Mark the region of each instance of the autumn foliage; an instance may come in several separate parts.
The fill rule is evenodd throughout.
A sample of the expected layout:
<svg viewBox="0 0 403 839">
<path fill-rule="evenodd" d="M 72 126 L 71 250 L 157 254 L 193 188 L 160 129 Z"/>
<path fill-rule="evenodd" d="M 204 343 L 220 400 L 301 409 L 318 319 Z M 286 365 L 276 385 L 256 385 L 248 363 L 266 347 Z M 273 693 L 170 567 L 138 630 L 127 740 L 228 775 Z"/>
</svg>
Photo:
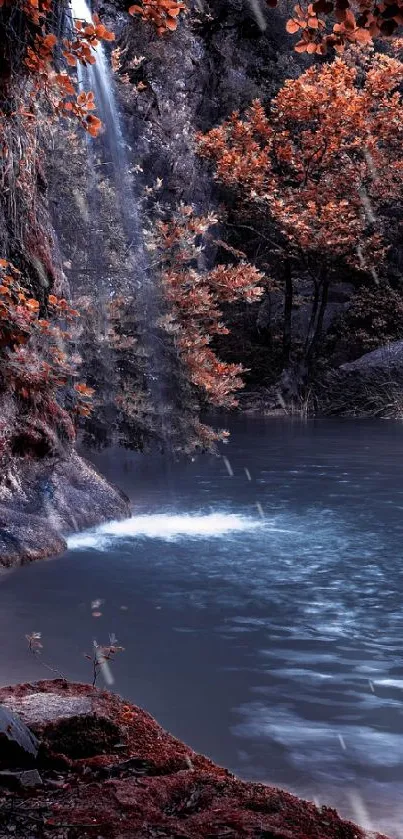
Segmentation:
<svg viewBox="0 0 403 839">
<path fill-rule="evenodd" d="M 115 36 L 100 21 L 98 16 L 94 15 L 92 21 L 73 20 L 74 33 L 72 38 L 62 38 L 60 42 L 54 33 L 47 31 L 47 15 L 51 10 L 51 2 L 40 12 L 37 3 L 34 7 L 28 2 L 26 13 L 38 29 L 31 44 L 28 44 L 25 63 L 33 81 L 31 96 L 33 100 L 44 93 L 55 114 L 67 117 L 75 117 L 84 129 L 96 137 L 101 127 L 101 121 L 91 113 L 96 107 L 93 94 L 84 92 L 78 93 L 75 80 L 65 71 L 60 72 L 55 68 L 54 55 L 55 47 L 61 47 L 64 60 L 69 67 L 76 67 L 78 63 L 83 65 L 94 64 L 96 60 L 94 52 L 100 41 L 113 41 Z"/>
<path fill-rule="evenodd" d="M 217 220 L 213 216 L 197 217 L 192 208 L 182 205 L 169 221 L 158 221 L 153 239 L 158 251 L 161 283 L 167 311 L 158 324 L 172 336 L 187 377 L 210 404 L 229 408 L 236 404 L 235 393 L 243 386 L 241 365 L 225 363 L 219 359 L 212 346 L 215 336 L 228 334 L 228 330 L 223 321 L 222 304 L 241 300 L 252 302 L 259 299 L 263 292 L 263 275 L 253 266 L 244 262 L 234 265 L 218 265 L 210 271 L 202 270 L 200 266 L 203 238 Z"/>
<path fill-rule="evenodd" d="M 67 403 L 71 413 L 86 415 L 90 412 L 93 391 L 82 382 L 77 381 L 78 369 L 81 359 L 74 352 L 72 335 L 69 329 L 79 314 L 65 300 L 49 294 L 47 305 L 48 318 L 41 315 L 38 299 L 30 297 L 24 286 L 21 272 L 7 260 L 0 259 L 0 329 L 1 391 L 6 390 L 14 394 L 18 401 L 22 412 L 27 411 L 53 427 L 57 425 L 67 438 L 74 437 L 74 429 L 69 415 L 62 406 Z"/>
<path fill-rule="evenodd" d="M 186 12 L 187 8 L 186 3 L 175 0 L 143 0 L 142 5 L 131 5 L 128 10 L 130 15 L 135 16 L 139 16 L 145 21 L 149 22 L 154 25 L 158 34 L 163 35 L 176 30 L 180 14 Z"/>
<path fill-rule="evenodd" d="M 391 213 L 391 208 L 403 200 L 403 167 L 401 157 L 403 134 L 403 106 L 399 87 L 403 79 L 403 63 L 385 55 L 350 53 L 345 60 L 337 58 L 333 63 L 310 68 L 296 80 L 288 80 L 272 102 L 268 114 L 259 101 L 255 101 L 243 116 L 236 112 L 221 125 L 198 139 L 200 154 L 214 162 L 216 178 L 235 190 L 245 216 L 259 218 L 270 234 L 273 251 L 279 255 L 286 270 L 288 304 L 288 326 L 285 330 L 290 341 L 293 273 L 305 272 L 312 282 L 312 307 L 304 351 L 306 358 L 311 357 L 320 336 L 327 303 L 329 285 L 338 267 L 348 264 L 377 282 L 382 273 L 389 243 L 399 235 L 399 216 Z"/>
<path fill-rule="evenodd" d="M 370 268 L 379 263 L 384 254 L 383 236 L 389 224 L 385 212 L 387 204 L 403 195 L 403 168 L 401 158 L 401 147 L 403 136 L 403 107 L 399 86 L 403 79 L 403 63 L 384 55 L 364 60 L 364 67 L 358 68 L 338 58 L 332 64 L 309 69 L 297 79 L 288 81 L 273 101 L 268 116 L 259 101 L 255 101 L 243 118 L 237 113 L 219 127 L 199 138 L 199 152 L 214 162 L 218 179 L 240 190 L 251 202 L 265 206 L 276 223 L 289 250 L 303 255 L 315 254 L 317 258 L 342 257 L 363 268 Z"/>
<path fill-rule="evenodd" d="M 286 28 L 291 35 L 298 34 L 299 38 L 295 46 L 297 52 L 325 54 L 329 47 L 340 53 L 350 44 L 370 44 L 374 38 L 393 36 L 403 22 L 403 0 L 341 0 L 315 0 L 315 2 L 300 2 L 294 8 L 292 17 L 288 20 Z M 272 7 L 277 6 L 277 0 L 267 0 L 268 5 Z"/>
</svg>

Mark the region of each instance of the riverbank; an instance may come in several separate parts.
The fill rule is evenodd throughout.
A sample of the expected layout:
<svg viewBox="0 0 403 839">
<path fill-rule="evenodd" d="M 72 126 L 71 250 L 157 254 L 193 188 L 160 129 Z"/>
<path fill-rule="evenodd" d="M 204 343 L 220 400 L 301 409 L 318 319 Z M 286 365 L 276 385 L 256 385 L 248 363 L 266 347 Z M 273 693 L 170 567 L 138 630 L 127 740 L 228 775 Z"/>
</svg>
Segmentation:
<svg viewBox="0 0 403 839">
<path fill-rule="evenodd" d="M 334 809 L 316 806 L 281 790 L 258 783 L 243 782 L 164 731 L 148 713 L 114 695 L 86 685 L 54 680 L 1 688 L 0 707 L 23 720 L 38 741 L 27 749 L 6 749 L 2 740 L 0 782 L 0 839 L 14 835 L 21 839 L 122 839 L 259 839 L 369 839 L 369 833 L 340 818 Z M 370 839 L 386 839 L 380 834 L 372 834 Z"/>
</svg>

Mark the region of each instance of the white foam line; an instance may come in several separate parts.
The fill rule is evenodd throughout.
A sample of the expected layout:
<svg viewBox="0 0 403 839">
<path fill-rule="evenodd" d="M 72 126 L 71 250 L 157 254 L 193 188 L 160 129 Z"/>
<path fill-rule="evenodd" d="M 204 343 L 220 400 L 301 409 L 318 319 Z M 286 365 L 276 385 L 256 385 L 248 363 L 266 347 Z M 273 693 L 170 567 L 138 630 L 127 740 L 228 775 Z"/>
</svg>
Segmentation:
<svg viewBox="0 0 403 839">
<path fill-rule="evenodd" d="M 239 532 L 253 530 L 262 526 L 262 522 L 242 515 L 225 513 L 197 514 L 174 515 L 162 513 L 158 514 L 134 516 L 126 520 L 109 522 L 94 530 L 70 536 L 67 540 L 68 549 L 73 550 L 87 548 L 101 549 L 115 539 L 130 539 L 136 537 L 156 538 L 168 541 L 180 538 L 219 538 L 231 532 Z"/>
</svg>

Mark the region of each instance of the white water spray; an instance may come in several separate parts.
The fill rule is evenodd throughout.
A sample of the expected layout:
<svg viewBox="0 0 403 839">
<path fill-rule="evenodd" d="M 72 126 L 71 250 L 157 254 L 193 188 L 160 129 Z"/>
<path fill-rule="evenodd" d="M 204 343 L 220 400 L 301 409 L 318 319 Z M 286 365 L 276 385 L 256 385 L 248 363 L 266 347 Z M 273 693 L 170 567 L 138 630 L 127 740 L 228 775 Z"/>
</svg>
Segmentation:
<svg viewBox="0 0 403 839">
<path fill-rule="evenodd" d="M 174 541 L 184 538 L 198 538 L 202 539 L 221 538 L 232 532 L 244 532 L 254 530 L 263 526 L 262 522 L 242 515 L 219 512 L 205 515 L 201 514 L 171 514 L 165 513 L 134 516 L 126 520 L 109 522 L 92 531 L 71 536 L 67 539 L 68 548 L 72 550 L 88 549 L 107 550 L 113 540 L 130 540 L 134 538 L 148 538 L 166 541 Z"/>
</svg>

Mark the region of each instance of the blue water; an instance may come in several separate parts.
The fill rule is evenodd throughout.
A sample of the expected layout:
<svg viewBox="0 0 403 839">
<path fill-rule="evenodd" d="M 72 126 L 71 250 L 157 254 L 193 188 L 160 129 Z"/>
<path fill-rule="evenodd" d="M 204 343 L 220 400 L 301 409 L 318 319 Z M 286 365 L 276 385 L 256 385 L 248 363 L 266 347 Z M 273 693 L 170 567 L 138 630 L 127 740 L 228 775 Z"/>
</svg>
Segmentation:
<svg viewBox="0 0 403 839">
<path fill-rule="evenodd" d="M 403 837 L 403 424 L 390 422 L 328 420 L 307 422 L 243 419 L 231 422 L 231 443 L 221 450 L 227 459 L 202 456 L 191 462 L 110 450 L 95 459 L 104 472 L 131 495 L 134 518 L 70 539 L 70 549 L 63 557 L 22 569 L 0 578 L 1 683 L 50 676 L 41 661 L 54 665 L 71 678 L 90 681 L 92 674 L 84 653 L 90 651 L 94 639 L 104 644 L 112 632 L 125 648 L 113 665 L 114 689 L 146 708 L 170 731 L 243 777 L 278 784 L 316 801 L 337 806 L 344 815 L 397 837 Z M 40 659 L 27 652 L 25 634 L 41 631 L 44 648 Z"/>
</svg>

